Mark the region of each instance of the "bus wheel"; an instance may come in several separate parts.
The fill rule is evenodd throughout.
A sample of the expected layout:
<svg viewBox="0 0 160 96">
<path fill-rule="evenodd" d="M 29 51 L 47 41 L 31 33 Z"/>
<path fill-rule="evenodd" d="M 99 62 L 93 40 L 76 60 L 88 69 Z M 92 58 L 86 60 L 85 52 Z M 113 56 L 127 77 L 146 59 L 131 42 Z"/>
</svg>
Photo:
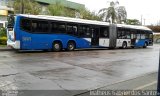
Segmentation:
<svg viewBox="0 0 160 96">
<path fill-rule="evenodd" d="M 75 42 L 71 41 L 69 41 L 67 47 L 68 52 L 69 51 L 73 51 L 74 50 L 76 46 Z"/>
<path fill-rule="evenodd" d="M 53 51 L 57 51 L 55 52 L 61 51 L 62 47 L 62 44 L 59 42 L 54 42 L 53 45 Z"/>
<path fill-rule="evenodd" d="M 122 47 L 123 49 L 127 48 L 127 43 L 125 42 L 123 42 Z"/>
<path fill-rule="evenodd" d="M 147 44 L 146 41 L 143 47 L 143 48 L 147 48 Z"/>
</svg>

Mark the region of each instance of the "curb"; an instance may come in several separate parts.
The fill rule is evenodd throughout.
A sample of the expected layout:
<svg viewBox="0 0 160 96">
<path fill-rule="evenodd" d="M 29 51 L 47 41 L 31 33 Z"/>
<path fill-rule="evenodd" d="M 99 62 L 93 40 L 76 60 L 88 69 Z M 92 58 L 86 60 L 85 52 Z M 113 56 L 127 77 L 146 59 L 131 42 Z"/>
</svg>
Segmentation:
<svg viewBox="0 0 160 96">
<path fill-rule="evenodd" d="M 9 51 L 14 50 L 8 47 L 0 47 L 0 51 Z"/>
</svg>

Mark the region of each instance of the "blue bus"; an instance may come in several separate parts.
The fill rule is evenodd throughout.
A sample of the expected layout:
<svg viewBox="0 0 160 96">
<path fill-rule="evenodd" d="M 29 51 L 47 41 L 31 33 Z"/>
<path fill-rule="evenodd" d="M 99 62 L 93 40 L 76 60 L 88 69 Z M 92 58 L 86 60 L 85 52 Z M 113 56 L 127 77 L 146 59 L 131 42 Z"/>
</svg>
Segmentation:
<svg viewBox="0 0 160 96">
<path fill-rule="evenodd" d="M 114 48 L 119 47 L 123 48 L 132 47 L 132 48 L 137 47 L 142 47 L 147 48 L 145 47 L 153 45 L 153 33 L 149 28 L 141 26 L 137 26 L 120 24 L 110 24 L 106 22 L 97 21 L 80 19 L 74 18 L 56 16 L 36 15 L 32 15 L 18 14 L 20 15 L 12 16 L 12 15 L 8 17 L 8 28 L 7 35 L 8 39 L 7 41 L 7 45 L 15 49 L 22 50 L 47 50 L 60 51 L 64 49 L 71 51 L 75 49 L 86 48 L 98 48 L 102 47 L 107 48 Z"/>
</svg>

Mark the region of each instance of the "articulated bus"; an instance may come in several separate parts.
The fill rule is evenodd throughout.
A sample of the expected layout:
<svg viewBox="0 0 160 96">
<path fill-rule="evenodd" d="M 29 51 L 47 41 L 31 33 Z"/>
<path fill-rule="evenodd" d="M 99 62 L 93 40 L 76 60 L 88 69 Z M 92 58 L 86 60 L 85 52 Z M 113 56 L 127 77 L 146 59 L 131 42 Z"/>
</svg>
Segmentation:
<svg viewBox="0 0 160 96">
<path fill-rule="evenodd" d="M 75 49 L 86 48 L 114 48 L 119 47 L 123 48 L 132 47 L 132 48 L 137 47 L 142 47 L 147 48 L 145 47 L 153 45 L 153 35 L 152 31 L 148 28 L 142 26 L 138 26 L 119 24 L 110 24 L 106 22 L 95 21 L 91 20 L 87 20 L 74 18 L 64 17 L 55 16 L 35 15 L 28 15 L 20 14 L 18 15 L 9 17 L 8 25 L 8 36 L 7 45 L 15 49 L 24 50 L 47 50 L 51 49 L 55 51 L 60 51 L 64 49 L 71 51 Z"/>
</svg>

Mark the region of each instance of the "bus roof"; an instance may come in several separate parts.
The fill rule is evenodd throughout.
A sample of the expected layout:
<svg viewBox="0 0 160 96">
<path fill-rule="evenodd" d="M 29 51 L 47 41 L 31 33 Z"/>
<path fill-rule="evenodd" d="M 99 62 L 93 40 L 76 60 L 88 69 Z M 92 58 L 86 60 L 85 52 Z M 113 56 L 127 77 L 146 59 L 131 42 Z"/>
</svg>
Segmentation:
<svg viewBox="0 0 160 96">
<path fill-rule="evenodd" d="M 41 15 L 36 15 L 24 14 L 20 14 L 17 16 L 21 16 L 31 18 L 35 18 L 49 20 L 56 20 L 60 21 L 73 22 L 82 23 L 87 24 L 100 25 L 109 26 L 110 24 L 111 23 L 99 21 L 93 20 L 88 20 L 76 18 L 65 17 L 59 16 L 55 16 Z M 134 29 L 145 30 L 152 31 L 152 30 L 144 26 L 140 26 L 130 25 L 121 24 L 117 24 L 117 27 L 129 28 Z"/>
<path fill-rule="evenodd" d="M 117 24 L 117 27 L 121 27 L 126 28 L 137 29 L 142 30 L 153 31 L 147 27 L 143 26 L 130 25 L 121 24 Z"/>
<path fill-rule="evenodd" d="M 23 14 L 19 14 L 19 16 L 21 16 L 31 18 L 35 18 L 49 20 L 56 20 L 60 21 L 73 22 L 82 23 L 87 24 L 100 25 L 109 26 L 109 23 L 108 22 L 104 22 L 93 20 L 88 20 L 76 18 L 65 17 L 59 16 L 54 16 L 40 15 L 31 15 Z"/>
</svg>

